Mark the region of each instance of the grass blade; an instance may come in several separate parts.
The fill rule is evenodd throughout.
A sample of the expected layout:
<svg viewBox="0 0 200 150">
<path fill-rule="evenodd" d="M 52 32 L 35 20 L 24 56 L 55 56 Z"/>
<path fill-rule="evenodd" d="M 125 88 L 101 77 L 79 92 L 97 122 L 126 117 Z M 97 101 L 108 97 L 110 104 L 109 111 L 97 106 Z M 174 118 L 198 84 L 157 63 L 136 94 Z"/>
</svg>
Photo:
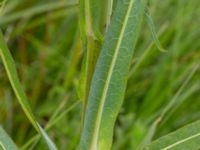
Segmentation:
<svg viewBox="0 0 200 150">
<path fill-rule="evenodd" d="M 132 76 L 140 66 L 145 60 L 148 56 L 152 50 L 152 48 L 155 42 L 153 40 L 146 49 L 145 51 L 141 56 L 134 66 L 135 67 L 131 68 L 129 75 L 129 78 L 133 77 Z M 158 37 L 162 35 L 168 26 L 168 24 L 164 24 L 161 28 L 158 33 Z"/>
<path fill-rule="evenodd" d="M 177 99 L 180 94 L 184 89 L 187 85 L 198 69 L 200 65 L 200 64 L 196 64 L 192 69 L 189 75 L 185 81 L 184 81 L 183 85 L 182 85 L 174 96 L 172 100 L 168 103 L 164 109 L 163 109 L 160 117 L 162 118 L 168 113 L 170 109 L 172 109 L 175 104 L 177 103 Z"/>
<path fill-rule="evenodd" d="M 42 135 L 49 147 L 49 149 L 54 150 L 56 150 L 57 149 L 53 143 L 42 128 L 40 126 L 36 120 L 29 105 L 26 95 L 20 83 L 17 73 L 14 63 L 14 61 L 4 40 L 4 38 L 2 33 L 0 30 L 0 55 L 2 59 L 9 79 L 12 87 L 17 98 L 21 106 L 29 120 L 37 131 Z"/>
<path fill-rule="evenodd" d="M 80 104 L 80 101 L 78 101 L 73 104 L 67 109 L 61 113 L 56 115 L 57 111 L 56 111 L 50 119 L 48 123 L 47 123 L 45 127 L 45 131 L 49 130 L 50 129 L 56 124 L 63 118 L 64 118 L 64 115 L 65 117 L 67 113 L 68 113 Z M 26 150 L 31 144 L 40 139 L 41 135 L 40 137 L 40 134 L 38 134 L 34 136 L 21 147 L 21 150 Z"/>
<path fill-rule="evenodd" d="M 103 47 L 99 56 L 94 75 L 92 80 L 90 93 L 88 103 L 82 136 L 81 138 L 80 149 L 83 150 L 94 150 L 98 149 L 101 150 L 110 149 L 112 143 L 113 129 L 117 115 L 120 109 L 123 100 L 128 74 L 128 72 L 135 44 L 138 37 L 139 31 L 142 21 L 144 11 L 143 6 L 140 0 L 124 0 L 122 1 L 118 1 L 118 5 L 115 13 L 108 30 Z"/>
<path fill-rule="evenodd" d="M 146 146 L 146 150 L 185 150 L 196 150 L 200 148 L 200 121 L 196 121 L 196 122 L 190 124 L 182 128 L 163 137 L 162 137 L 155 141 L 147 147 Z"/>
<path fill-rule="evenodd" d="M 6 0 L 4 0 L 0 2 L 0 16 L 1 14 L 6 2 Z"/>
<path fill-rule="evenodd" d="M 41 5 L 33 7 L 33 8 L 20 11 L 16 13 L 14 13 L 10 15 L 5 15 L 0 17 L 1 20 L 0 25 L 1 25 L 12 22 L 13 21 L 15 21 L 22 18 L 26 18 L 31 17 L 35 15 L 43 13 L 54 10 L 62 8 L 69 7 L 77 6 L 78 1 L 71 2 L 61 1 L 59 2 L 53 2 L 46 4 Z"/>
<path fill-rule="evenodd" d="M 176 93 L 173 97 L 171 101 L 170 100 L 168 104 L 166 104 L 166 105 L 161 112 L 158 118 L 154 121 L 149 130 L 144 140 L 138 149 L 141 149 L 150 143 L 153 137 L 156 132 L 158 125 L 159 125 L 163 122 L 163 118 L 164 120 L 167 114 L 168 115 L 173 112 L 174 112 L 174 108 L 176 108 L 176 102 L 177 104 L 180 100 L 178 98 L 183 91 L 186 86 L 187 86 L 189 82 L 196 72 L 199 66 L 199 64 L 197 64 L 191 69 L 193 70 L 189 70 L 189 74 L 187 78 Z M 171 109 L 171 113 L 170 111 Z"/>
<path fill-rule="evenodd" d="M 164 50 L 160 42 L 156 33 L 155 26 L 152 18 L 150 14 L 150 13 L 146 7 L 145 12 L 145 14 L 148 26 L 149 26 L 152 36 L 154 42 L 158 49 L 162 52 L 166 52 L 165 48 Z"/>
<path fill-rule="evenodd" d="M 15 144 L 7 134 L 1 126 L 0 127 L 0 150 L 2 148 L 4 150 L 18 150 L 17 146 Z"/>
</svg>

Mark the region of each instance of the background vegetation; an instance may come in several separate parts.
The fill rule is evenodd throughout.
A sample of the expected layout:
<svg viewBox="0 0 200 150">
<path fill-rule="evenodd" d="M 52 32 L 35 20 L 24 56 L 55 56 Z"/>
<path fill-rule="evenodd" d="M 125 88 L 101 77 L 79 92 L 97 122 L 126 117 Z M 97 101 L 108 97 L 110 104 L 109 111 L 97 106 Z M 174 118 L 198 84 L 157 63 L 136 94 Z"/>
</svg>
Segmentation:
<svg viewBox="0 0 200 150">
<path fill-rule="evenodd" d="M 148 6 L 157 30 L 160 42 L 167 52 L 160 52 L 157 47 L 153 44 L 151 33 L 147 25 L 147 21 L 143 20 L 142 31 L 138 40 L 130 69 L 127 88 L 123 105 L 117 119 L 114 132 L 114 137 L 113 150 L 122 150 L 120 149 L 132 150 L 137 148 L 142 144 L 150 140 L 154 140 L 200 118 L 200 72 L 199 68 L 200 60 L 200 15 L 200 0 L 149 0 Z M 77 147 L 80 137 L 82 101 L 80 98 L 82 94 L 79 86 L 82 73 L 81 69 L 86 55 L 81 41 L 79 21 L 80 23 L 80 11 L 78 1 L 72 0 L 46 0 L 42 1 L 38 0 L 7 0 L 5 4 L 1 3 L 0 20 L 0 26 L 3 31 L 5 39 L 14 59 L 21 83 L 28 97 L 32 109 L 38 121 L 45 129 L 58 148 L 62 150 L 66 149 L 73 150 Z M 9 135 L 18 146 L 23 149 L 43 149 L 47 148 L 43 140 L 39 140 L 37 133 L 30 124 L 16 99 L 6 74 L 2 61 L 0 61 L 0 123 Z"/>
</svg>

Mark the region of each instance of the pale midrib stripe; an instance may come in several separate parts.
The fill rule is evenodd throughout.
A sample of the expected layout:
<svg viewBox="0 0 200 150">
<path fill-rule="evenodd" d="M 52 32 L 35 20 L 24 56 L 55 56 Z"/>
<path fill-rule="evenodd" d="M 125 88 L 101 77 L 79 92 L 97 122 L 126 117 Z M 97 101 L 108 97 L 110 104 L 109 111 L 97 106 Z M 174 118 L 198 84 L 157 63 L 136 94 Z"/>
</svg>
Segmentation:
<svg viewBox="0 0 200 150">
<path fill-rule="evenodd" d="M 197 137 L 200 136 L 200 133 L 199 133 L 197 134 L 196 134 L 187 138 L 177 142 L 173 144 L 162 149 L 163 150 L 167 150 L 180 144 L 192 139 Z"/>
<path fill-rule="evenodd" d="M 3 144 L 3 143 L 0 142 L 0 146 L 3 150 L 7 150 L 6 149 Z"/>
<path fill-rule="evenodd" d="M 95 128 L 93 136 L 92 141 L 90 148 L 92 150 L 96 150 L 97 148 L 97 143 L 99 132 L 100 124 L 103 111 L 103 109 L 107 93 L 110 82 L 115 65 L 115 63 L 117 59 L 118 54 L 120 49 L 120 45 L 121 45 L 124 34 L 128 21 L 129 16 L 132 9 L 132 7 L 134 0 L 131 0 L 130 4 L 129 4 L 127 12 L 125 16 L 124 25 L 123 23 L 122 29 L 120 33 L 116 47 L 116 48 L 111 64 L 110 68 L 108 72 L 108 76 L 103 90 L 102 96 L 100 100 L 100 106 L 98 110 L 97 116 L 97 120 L 95 124 Z"/>
</svg>

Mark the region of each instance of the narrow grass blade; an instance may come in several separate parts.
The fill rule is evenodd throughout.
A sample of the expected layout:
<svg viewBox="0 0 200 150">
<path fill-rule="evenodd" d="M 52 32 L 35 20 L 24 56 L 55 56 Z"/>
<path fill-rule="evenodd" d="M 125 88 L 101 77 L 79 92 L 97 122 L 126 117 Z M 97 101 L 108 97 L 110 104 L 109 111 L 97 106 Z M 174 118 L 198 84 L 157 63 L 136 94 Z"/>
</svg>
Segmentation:
<svg viewBox="0 0 200 150">
<path fill-rule="evenodd" d="M 0 150 L 2 148 L 4 150 L 18 150 L 17 146 L 15 144 L 11 139 L 8 134 L 4 131 L 4 130 L 0 125 Z"/>
<path fill-rule="evenodd" d="M 144 12 L 143 6 L 141 0 L 125 0 L 121 1 L 118 1 L 118 5 L 116 11 L 109 27 L 105 38 L 105 42 L 101 51 L 96 67 L 94 75 L 92 80 L 89 98 L 88 103 L 80 145 L 80 150 L 109 150 L 112 144 L 113 130 L 116 118 L 121 106 L 123 100 L 128 76 L 128 72 L 133 52 L 138 36 Z"/>
<path fill-rule="evenodd" d="M 0 17 L 1 20 L 0 25 L 1 25 L 12 22 L 12 21 L 16 21 L 18 19 L 25 17 L 30 17 L 34 15 L 40 14 L 45 12 L 57 9 L 62 8 L 73 6 L 77 6 L 78 2 L 76 0 L 73 2 L 69 2 L 63 1 L 57 2 L 53 2 L 46 4 L 41 5 L 33 7 L 33 8 L 20 11 L 16 13 L 14 13 L 10 15 L 5 15 Z"/>
<path fill-rule="evenodd" d="M 69 95 L 66 95 L 62 102 L 60 104 L 52 115 L 45 127 L 44 128 L 46 132 L 46 130 L 49 125 L 49 123 L 54 122 L 52 121 L 56 120 L 56 118 L 61 112 L 67 101 L 69 97 Z M 36 146 L 39 141 L 41 136 L 39 134 L 37 135 L 32 137 L 32 139 L 36 139 L 36 136 L 37 138 L 38 139 L 34 141 L 36 142 L 33 144 L 31 149 L 32 149 Z M 27 148 L 28 147 L 24 148 L 27 149 Z M 30 139 L 29 141 L 31 141 Z M 27 143 L 29 143 L 28 141 Z M 23 149 L 22 147 L 21 149 Z"/>
<path fill-rule="evenodd" d="M 196 83 L 187 89 L 187 91 L 185 91 L 182 95 L 178 97 L 177 102 L 165 116 L 160 125 L 161 126 L 165 124 L 166 124 L 166 123 L 174 113 L 181 105 L 182 104 L 186 101 L 188 97 L 195 93 L 195 92 L 200 90 L 200 83 L 196 82 L 198 83 Z"/>
<path fill-rule="evenodd" d="M 4 0 L 0 2 L 0 16 L 1 14 L 7 0 Z"/>
<path fill-rule="evenodd" d="M 40 126 L 36 120 L 29 105 L 28 100 L 24 91 L 20 83 L 15 66 L 14 61 L 4 40 L 4 38 L 2 33 L 0 30 L 0 55 L 2 59 L 11 85 L 18 100 L 21 106 L 29 120 L 37 131 L 42 135 L 49 147 L 49 149 L 54 150 L 56 150 L 57 149 L 53 143 L 47 135 Z"/>
<path fill-rule="evenodd" d="M 154 44 L 153 40 L 146 49 L 145 51 L 141 56 L 134 66 L 130 71 L 129 76 L 130 79 L 132 76 L 144 61 L 148 56 L 152 50 L 152 47 Z M 168 24 L 164 24 L 160 29 L 158 33 L 158 37 L 163 34 L 168 26 Z"/>
<path fill-rule="evenodd" d="M 145 148 L 145 150 L 196 150 L 200 148 L 200 121 L 196 121 L 196 122 L 190 124 L 182 128 L 163 137 L 162 137 L 155 141 Z"/>
<path fill-rule="evenodd" d="M 176 105 L 180 100 L 178 98 L 183 91 L 186 86 L 194 75 L 197 70 L 199 66 L 199 64 L 197 64 L 191 69 L 193 70 L 189 70 L 190 72 L 187 78 L 179 89 L 173 97 L 171 101 L 169 101 L 169 102 L 164 108 L 160 114 L 160 115 L 154 122 L 151 126 L 146 136 L 139 149 L 143 148 L 145 146 L 150 143 L 156 131 L 158 126 L 161 122 L 161 120 L 162 122 L 165 116 L 166 118 L 166 115 L 170 114 L 170 111 L 168 110 L 175 111 L 173 110 L 174 106 L 176 109 Z"/>
<path fill-rule="evenodd" d="M 2 12 L 1 10 L 0 17 L 7 13 L 8 13 L 15 8 L 17 8 L 15 7 L 19 4 L 20 0 L 16 0 L 11 2 L 6 0 L 6 7 Z"/>
<path fill-rule="evenodd" d="M 78 101 L 76 102 L 70 106 L 70 107 L 62 112 L 59 112 L 61 113 L 57 115 L 55 114 L 56 112 L 54 114 L 50 119 L 46 126 L 45 125 L 45 129 L 46 131 L 53 127 L 54 125 L 58 123 L 61 119 L 65 117 L 68 112 L 69 112 L 79 105 L 80 105 L 80 101 Z M 21 150 L 26 150 L 30 145 L 36 141 L 41 137 L 40 134 L 37 134 L 28 141 L 27 142 L 26 144 L 21 147 Z M 56 115 L 55 119 L 52 118 Z"/>
<path fill-rule="evenodd" d="M 147 7 L 145 10 L 145 14 L 148 26 L 149 26 L 152 36 L 154 42 L 158 49 L 162 52 L 166 52 L 165 48 L 164 50 L 162 46 L 163 45 L 161 45 L 157 35 L 156 32 L 154 23 L 149 11 L 148 11 Z"/>
<path fill-rule="evenodd" d="M 184 82 L 183 85 L 182 85 L 174 96 L 173 98 L 166 106 L 163 110 L 161 114 L 161 118 L 162 118 L 168 113 L 170 109 L 172 109 L 175 104 L 177 103 L 177 99 L 178 97 L 184 89 L 194 75 L 198 69 L 200 65 L 200 64 L 195 64 L 195 65 L 192 69 L 187 78 Z"/>
</svg>

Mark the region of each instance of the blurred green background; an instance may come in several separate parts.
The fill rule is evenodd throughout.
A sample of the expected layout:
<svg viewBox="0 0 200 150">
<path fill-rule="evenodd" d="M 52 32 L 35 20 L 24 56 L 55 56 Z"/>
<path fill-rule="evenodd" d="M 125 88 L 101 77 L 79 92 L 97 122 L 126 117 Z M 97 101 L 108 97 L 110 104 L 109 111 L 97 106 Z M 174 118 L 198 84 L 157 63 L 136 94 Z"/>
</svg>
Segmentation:
<svg viewBox="0 0 200 150">
<path fill-rule="evenodd" d="M 48 126 L 48 133 L 60 150 L 74 150 L 79 142 L 81 121 L 81 101 L 79 98 L 78 86 L 81 73 L 81 67 L 85 56 L 85 52 L 82 48 L 79 27 L 79 5 L 77 0 L 7 0 L 5 5 L 1 4 L 0 17 L 0 26 L 4 33 L 5 37 L 14 59 L 21 82 L 28 96 L 31 106 L 36 117 L 43 126 Z M 149 0 L 148 6 L 154 21 L 159 38 L 163 46 L 168 52 L 160 52 L 153 43 L 150 31 L 145 20 L 142 27 L 142 31 L 133 58 L 124 102 L 116 123 L 113 150 L 134 150 L 141 144 L 150 128 L 157 116 L 171 100 L 175 99 L 175 102 L 166 115 L 164 119 L 155 132 L 154 139 L 166 134 L 184 125 L 200 118 L 200 70 L 198 69 L 187 85 L 178 93 L 195 65 L 200 64 L 200 0 Z M 46 145 L 41 141 L 35 140 L 34 137 L 37 133 L 30 124 L 17 101 L 14 95 L 3 66 L 2 61 L 0 61 L 0 123 L 18 146 L 25 149 L 39 149 L 46 150 Z"/>
</svg>

